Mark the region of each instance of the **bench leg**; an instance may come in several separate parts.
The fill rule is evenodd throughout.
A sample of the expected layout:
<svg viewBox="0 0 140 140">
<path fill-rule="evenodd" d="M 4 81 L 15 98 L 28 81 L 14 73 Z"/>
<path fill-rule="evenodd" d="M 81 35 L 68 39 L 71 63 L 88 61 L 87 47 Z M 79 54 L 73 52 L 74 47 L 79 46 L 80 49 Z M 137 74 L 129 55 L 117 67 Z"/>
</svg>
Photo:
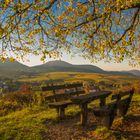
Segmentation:
<svg viewBox="0 0 140 140">
<path fill-rule="evenodd" d="M 115 111 L 112 111 L 111 113 L 97 117 L 100 122 L 100 125 L 102 125 L 108 128 L 109 130 L 110 128 L 111 127 L 115 117 Z"/>
<path fill-rule="evenodd" d="M 102 124 L 109 129 L 112 125 L 114 118 L 114 116 L 107 116 L 105 117 L 104 117 L 100 120 L 102 120 Z"/>
<path fill-rule="evenodd" d="M 100 107 L 101 107 L 105 106 L 106 102 L 106 99 L 105 98 L 101 98 L 100 101 Z"/>
<path fill-rule="evenodd" d="M 94 110 L 94 115 L 97 116 L 98 120 L 100 121 L 100 125 L 102 125 L 108 128 L 109 129 L 111 127 L 115 117 L 116 113 L 116 104 L 113 104 L 109 106 L 108 105 L 106 109 L 100 109 L 99 107 L 99 110 Z"/>
<path fill-rule="evenodd" d="M 87 108 L 87 104 L 82 104 L 81 109 L 81 123 L 83 126 L 86 125 L 87 121 L 87 112 L 88 114 Z"/>
<path fill-rule="evenodd" d="M 118 106 L 117 115 L 120 116 L 124 117 L 126 115 L 130 105 L 130 104 L 129 100 L 128 102 L 124 102 L 124 103 Z"/>
<path fill-rule="evenodd" d="M 128 107 L 123 107 L 125 108 L 121 107 L 119 109 L 118 107 L 117 113 L 118 117 L 122 117 L 120 116 L 124 117 L 127 113 L 128 109 Z"/>
<path fill-rule="evenodd" d="M 60 119 L 64 119 L 65 115 L 65 108 L 59 108 L 59 115 Z"/>
<path fill-rule="evenodd" d="M 110 121 L 110 117 L 108 116 L 101 118 L 101 121 L 102 125 L 108 128 L 109 128 Z"/>
</svg>

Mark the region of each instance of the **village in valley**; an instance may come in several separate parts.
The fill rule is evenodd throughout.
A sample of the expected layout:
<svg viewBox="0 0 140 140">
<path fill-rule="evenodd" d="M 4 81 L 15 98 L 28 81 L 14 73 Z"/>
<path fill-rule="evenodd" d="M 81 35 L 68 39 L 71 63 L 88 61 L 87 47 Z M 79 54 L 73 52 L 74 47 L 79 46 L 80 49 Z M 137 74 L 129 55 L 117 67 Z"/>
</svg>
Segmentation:
<svg viewBox="0 0 140 140">
<path fill-rule="evenodd" d="M 21 84 L 21 83 L 11 79 L 0 79 L 0 94 L 9 93 L 10 92 L 17 91 L 19 88 Z"/>
</svg>

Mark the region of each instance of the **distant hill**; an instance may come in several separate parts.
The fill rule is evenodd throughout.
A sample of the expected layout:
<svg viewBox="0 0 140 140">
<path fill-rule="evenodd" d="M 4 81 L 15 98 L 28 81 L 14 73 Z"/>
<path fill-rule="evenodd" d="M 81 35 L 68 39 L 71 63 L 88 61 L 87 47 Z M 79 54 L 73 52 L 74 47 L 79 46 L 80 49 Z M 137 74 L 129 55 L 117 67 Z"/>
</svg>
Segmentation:
<svg viewBox="0 0 140 140">
<path fill-rule="evenodd" d="M 56 61 L 50 61 L 44 64 L 32 67 L 31 69 L 36 72 L 38 73 L 39 72 L 81 72 L 96 73 L 108 74 L 117 75 L 129 75 L 134 76 L 134 74 L 126 71 L 125 72 L 123 71 L 105 71 L 102 69 L 96 66 L 92 65 L 75 65 L 68 63 L 64 61 L 58 60 L 54 60 Z"/>
<path fill-rule="evenodd" d="M 92 65 L 75 65 L 68 63 L 67 62 L 58 60 L 54 61 L 50 61 L 44 64 L 36 66 L 30 67 L 27 66 L 20 63 L 16 61 L 15 62 L 11 62 L 8 60 L 4 63 L 0 62 L 0 77 L 16 77 L 14 78 L 21 76 L 31 76 L 37 74 L 49 72 L 80 72 L 97 73 L 105 74 L 120 75 L 127 75 L 136 76 L 140 76 L 140 71 L 137 70 L 125 71 L 120 72 L 116 71 L 105 71 L 102 69 L 96 66 Z"/>
<path fill-rule="evenodd" d="M 33 70 L 37 72 L 90 72 L 101 73 L 105 73 L 105 71 L 98 67 L 91 65 L 73 65 L 64 61 L 57 60 L 55 61 L 51 61 L 41 65 L 32 67 L 32 71 Z"/>
<path fill-rule="evenodd" d="M 15 62 L 11 62 L 7 59 L 4 63 L 0 62 L 0 68 L 3 69 L 16 70 L 21 70 L 22 71 L 29 70 L 29 67 L 20 63 L 16 61 Z"/>
<path fill-rule="evenodd" d="M 129 71 L 128 72 L 136 76 L 140 76 L 140 70 L 131 70 Z"/>
<path fill-rule="evenodd" d="M 7 78 L 11 77 L 9 78 L 17 77 L 21 75 L 25 75 L 30 73 L 31 72 L 29 67 L 20 63 L 16 61 L 15 62 L 11 62 L 7 59 L 4 63 L 0 62 L 0 76 L 3 77 L 9 77 Z"/>
</svg>

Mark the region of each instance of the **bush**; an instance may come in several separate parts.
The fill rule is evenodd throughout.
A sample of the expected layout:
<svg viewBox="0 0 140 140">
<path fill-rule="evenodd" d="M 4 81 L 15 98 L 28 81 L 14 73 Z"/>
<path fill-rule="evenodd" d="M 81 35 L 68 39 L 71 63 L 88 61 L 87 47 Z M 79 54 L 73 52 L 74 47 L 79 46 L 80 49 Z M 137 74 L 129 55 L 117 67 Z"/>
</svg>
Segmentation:
<svg viewBox="0 0 140 140">
<path fill-rule="evenodd" d="M 99 127 L 93 132 L 93 136 L 94 136 L 96 140 L 116 140 L 116 138 L 111 131 L 104 127 Z"/>
<path fill-rule="evenodd" d="M 23 94 L 18 92 L 13 92 L 15 93 L 10 93 L 3 96 L 1 100 L 6 101 L 12 102 L 16 102 L 20 107 L 20 105 L 23 106 L 29 106 L 31 103 L 33 99 L 32 98 L 32 94 L 31 93 L 27 94 Z"/>
</svg>

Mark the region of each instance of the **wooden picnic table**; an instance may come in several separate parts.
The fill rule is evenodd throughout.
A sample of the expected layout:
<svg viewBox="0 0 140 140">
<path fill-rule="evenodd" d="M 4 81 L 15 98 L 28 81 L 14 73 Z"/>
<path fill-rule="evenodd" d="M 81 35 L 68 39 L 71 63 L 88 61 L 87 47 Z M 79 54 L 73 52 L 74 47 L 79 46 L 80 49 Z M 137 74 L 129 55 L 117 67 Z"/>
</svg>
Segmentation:
<svg viewBox="0 0 140 140">
<path fill-rule="evenodd" d="M 87 123 L 87 117 L 88 111 L 87 104 L 94 100 L 99 99 L 100 101 L 100 107 L 103 107 L 106 103 L 106 99 L 111 93 L 111 91 L 99 91 L 92 93 L 88 94 L 75 97 L 74 97 L 70 100 L 75 104 L 79 105 L 81 108 L 81 124 L 84 125 Z"/>
</svg>

